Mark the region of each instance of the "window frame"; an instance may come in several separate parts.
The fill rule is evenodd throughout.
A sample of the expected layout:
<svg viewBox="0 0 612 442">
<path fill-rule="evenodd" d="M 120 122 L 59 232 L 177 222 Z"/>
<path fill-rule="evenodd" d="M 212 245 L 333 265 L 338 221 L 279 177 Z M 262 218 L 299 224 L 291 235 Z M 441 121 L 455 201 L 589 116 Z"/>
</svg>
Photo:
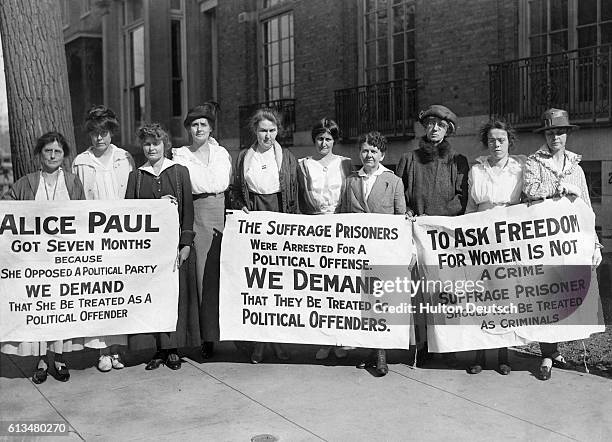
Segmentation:
<svg viewBox="0 0 612 442">
<path fill-rule="evenodd" d="M 264 102 L 295 98 L 295 31 L 294 0 L 289 0 L 281 1 L 275 5 L 264 9 L 264 0 L 259 0 L 258 5 L 257 30 L 257 41 L 258 65 L 259 101 Z M 268 76 L 266 70 L 268 65 L 265 56 L 265 51 L 264 24 L 275 19 L 279 19 L 279 27 L 280 29 L 280 18 L 284 15 L 289 15 L 291 22 L 289 33 L 289 38 L 291 42 L 290 56 L 289 60 L 290 64 L 290 77 L 291 81 L 288 83 L 283 83 L 282 66 L 282 48 L 280 44 L 278 48 L 279 54 L 278 64 L 279 68 L 279 94 L 278 98 L 273 98 L 268 95 L 267 91 L 269 90 L 267 80 Z M 284 96 L 282 91 L 287 84 L 290 88 L 290 92 L 289 96 Z M 279 36 L 278 43 L 282 40 L 279 29 Z"/>
<path fill-rule="evenodd" d="M 170 104 L 170 117 L 174 119 L 177 118 L 182 119 L 187 112 L 187 102 L 188 98 L 187 89 L 187 50 L 186 27 L 185 13 L 186 9 L 184 0 L 180 0 L 180 10 L 174 9 L 170 9 L 170 14 L 169 18 L 170 24 L 170 32 L 169 34 L 171 51 L 173 51 L 172 42 L 172 22 L 177 21 L 180 25 L 180 73 L 180 77 L 175 77 L 171 71 L 170 86 L 171 97 Z M 174 101 L 174 82 L 178 80 L 180 84 L 180 101 L 181 99 L 180 112 L 175 116 Z M 174 53 L 171 53 L 171 57 L 174 57 Z"/>
<path fill-rule="evenodd" d="M 412 28 L 405 27 L 401 32 L 404 36 L 404 59 L 400 62 L 394 61 L 394 53 L 395 45 L 393 39 L 400 32 L 394 32 L 394 24 L 393 19 L 394 8 L 401 5 L 407 8 L 415 8 L 413 13 L 416 17 L 417 0 L 403 0 L 398 4 L 388 1 L 386 6 L 387 20 L 387 27 L 385 36 L 387 57 L 386 64 L 386 78 L 382 80 L 379 76 L 379 70 L 384 68 L 378 64 L 378 47 L 375 54 L 376 67 L 369 67 L 367 60 L 367 44 L 370 40 L 366 41 L 366 28 L 367 24 L 366 17 L 367 14 L 378 14 L 379 9 L 377 4 L 373 11 L 366 14 L 366 0 L 361 0 L 358 4 L 359 23 L 358 30 L 359 58 L 358 64 L 359 66 L 358 78 L 360 84 L 370 84 L 381 83 L 405 79 L 412 80 L 416 80 L 416 19 Z M 409 32 L 413 34 L 413 46 L 412 51 L 414 58 L 407 58 L 408 53 L 406 36 Z M 402 78 L 395 78 L 394 73 L 394 68 L 399 63 L 403 64 L 404 74 Z M 368 71 L 372 69 L 376 71 L 375 81 L 373 82 L 368 80 Z M 412 62 L 414 76 L 409 77 L 406 67 Z M 376 36 L 372 41 L 380 40 L 376 31 Z"/>
</svg>

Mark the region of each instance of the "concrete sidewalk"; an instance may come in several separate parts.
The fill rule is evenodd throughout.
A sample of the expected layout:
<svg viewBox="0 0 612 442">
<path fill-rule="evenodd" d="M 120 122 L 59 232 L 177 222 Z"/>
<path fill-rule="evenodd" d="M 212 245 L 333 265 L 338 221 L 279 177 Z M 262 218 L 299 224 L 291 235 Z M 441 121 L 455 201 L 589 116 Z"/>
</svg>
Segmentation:
<svg viewBox="0 0 612 442">
<path fill-rule="evenodd" d="M 477 375 L 469 375 L 463 370 L 450 370 L 435 361 L 426 369 L 413 369 L 405 364 L 406 352 L 390 351 L 390 373 L 379 379 L 367 371 L 354 368 L 364 350 L 353 351 L 347 360 L 336 361 L 333 356 L 322 364 L 314 360 L 315 346 L 289 346 L 293 361 L 280 364 L 270 354 L 263 364 L 254 365 L 230 343 L 222 343 L 213 360 L 202 363 L 195 351 L 185 356 L 183 367 L 175 373 L 164 366 L 147 373 L 143 367 L 150 354 L 131 355 L 128 361 L 132 365 L 120 371 L 101 373 L 94 367 L 97 353 L 91 350 L 67 356 L 72 376 L 68 383 L 59 382 L 50 375 L 45 383 L 36 386 L 29 379 L 37 358 L 24 358 L 2 355 L 0 361 L 0 421 L 20 420 L 65 421 L 71 428 L 69 435 L 52 440 L 164 440 L 249 441 L 256 435 L 271 434 L 281 441 L 328 440 L 332 441 L 479 440 L 570 440 L 609 441 L 612 434 L 612 380 L 589 374 L 554 369 L 551 380 L 544 382 L 535 377 L 539 359 L 513 352 L 509 356 L 514 371 L 507 377 L 488 369 Z"/>
</svg>

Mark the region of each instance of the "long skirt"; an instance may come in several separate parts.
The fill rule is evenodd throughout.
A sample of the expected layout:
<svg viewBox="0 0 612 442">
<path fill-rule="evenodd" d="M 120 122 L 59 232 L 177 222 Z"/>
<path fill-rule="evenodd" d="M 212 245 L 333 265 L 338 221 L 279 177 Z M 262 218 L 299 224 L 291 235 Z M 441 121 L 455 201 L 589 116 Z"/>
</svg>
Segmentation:
<svg viewBox="0 0 612 442">
<path fill-rule="evenodd" d="M 75 338 L 66 340 L 48 341 L 24 342 L 3 342 L 0 346 L 0 351 L 3 353 L 21 356 L 45 356 L 48 351 L 58 354 L 68 353 L 74 351 L 79 351 L 83 349 L 83 338 Z"/>
<path fill-rule="evenodd" d="M 194 243 L 197 260 L 197 277 L 198 291 L 200 298 L 200 323 L 202 341 L 219 341 L 219 279 L 221 243 L 225 220 L 225 194 L 216 194 L 194 199 L 194 226 L 195 236 Z"/>
<path fill-rule="evenodd" d="M 192 250 L 189 257 L 185 263 L 179 268 L 179 285 L 178 316 L 175 332 L 167 332 L 129 335 L 129 349 L 134 351 L 138 350 L 154 348 L 161 349 L 166 349 L 201 346 L 199 316 L 199 301 L 197 285 L 195 280 L 196 270 L 196 257 Z"/>
</svg>

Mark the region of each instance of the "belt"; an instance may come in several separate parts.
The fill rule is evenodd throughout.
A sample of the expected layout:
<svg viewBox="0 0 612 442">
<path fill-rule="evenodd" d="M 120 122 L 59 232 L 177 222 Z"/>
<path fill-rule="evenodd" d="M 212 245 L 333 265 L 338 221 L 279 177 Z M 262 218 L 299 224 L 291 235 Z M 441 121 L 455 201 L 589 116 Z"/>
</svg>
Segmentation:
<svg viewBox="0 0 612 442">
<path fill-rule="evenodd" d="M 211 197 L 216 197 L 222 195 L 224 195 L 224 192 L 221 192 L 217 193 L 206 193 L 194 194 L 193 193 L 192 198 L 194 201 L 199 199 Z"/>
</svg>

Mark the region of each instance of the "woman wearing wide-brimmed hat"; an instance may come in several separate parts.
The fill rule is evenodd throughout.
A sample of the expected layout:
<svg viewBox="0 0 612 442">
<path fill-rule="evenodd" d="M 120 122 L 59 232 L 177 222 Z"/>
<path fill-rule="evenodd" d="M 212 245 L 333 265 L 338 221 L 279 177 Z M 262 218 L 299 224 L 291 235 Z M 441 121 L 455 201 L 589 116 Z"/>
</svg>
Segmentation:
<svg viewBox="0 0 612 442">
<path fill-rule="evenodd" d="M 534 200 L 567 196 L 572 195 L 582 199 L 590 208 L 591 204 L 586 179 L 583 171 L 579 164 L 582 156 L 566 150 L 567 138 L 571 131 L 577 129 L 576 125 L 570 124 L 568 112 L 561 109 L 551 108 L 544 112 L 542 117 L 543 125 L 534 131 L 545 135 L 546 142 L 536 152 L 528 157 L 524 171 L 524 184 L 523 191 L 527 199 Z M 558 352 L 558 343 L 548 343 L 540 342 L 542 357 L 539 373 L 542 380 L 550 379 L 553 365 L 562 368 L 566 367 L 566 362 L 563 356 Z M 602 246 L 595 235 L 595 245 L 592 263 L 594 267 L 598 266 L 602 261 L 601 250 Z"/>
</svg>

